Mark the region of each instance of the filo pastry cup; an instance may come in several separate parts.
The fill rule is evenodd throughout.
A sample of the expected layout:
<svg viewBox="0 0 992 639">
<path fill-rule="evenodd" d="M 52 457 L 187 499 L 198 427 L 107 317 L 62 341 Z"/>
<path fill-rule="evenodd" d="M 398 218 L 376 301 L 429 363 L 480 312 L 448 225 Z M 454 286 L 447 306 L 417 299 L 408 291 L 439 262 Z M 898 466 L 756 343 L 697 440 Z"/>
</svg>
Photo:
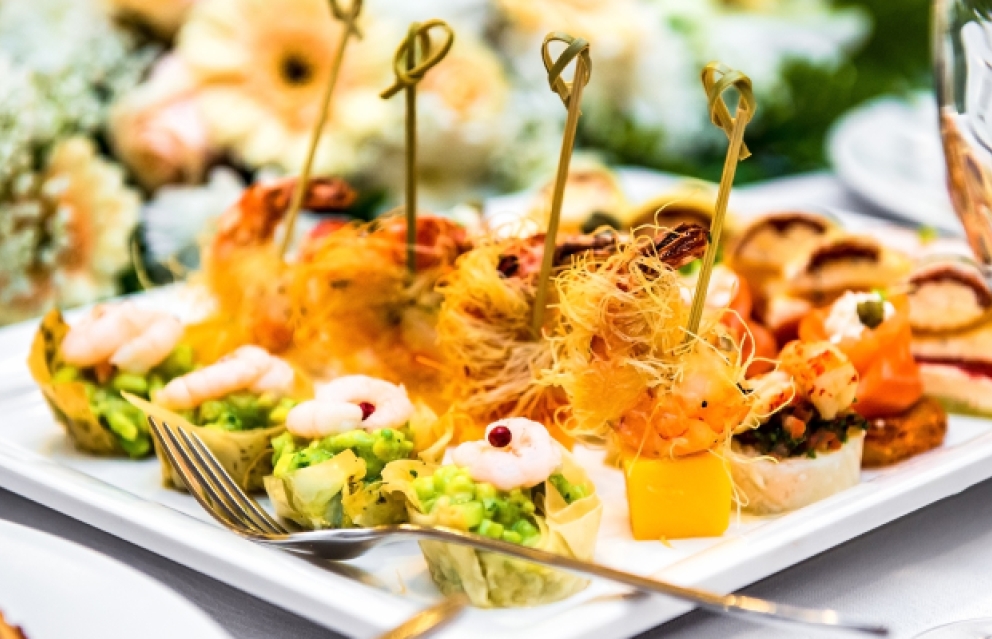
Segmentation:
<svg viewBox="0 0 992 639">
<path fill-rule="evenodd" d="M 848 432 L 847 441 L 836 451 L 817 453 L 816 457 L 792 457 L 779 460 L 758 453 L 735 442 L 728 456 L 733 482 L 741 501 L 741 507 L 745 512 L 758 515 L 770 515 L 793 511 L 821 500 L 859 484 L 862 455 L 865 436 L 864 430 L 852 428 Z"/>
<path fill-rule="evenodd" d="M 588 581 L 576 575 L 494 553 L 436 541 L 420 541 L 420 545 L 434 582 L 445 595 L 464 592 L 474 606 L 485 608 L 532 606 L 555 602 L 579 592 L 588 585 Z M 543 487 L 543 498 L 536 498 L 537 513 L 535 519 L 540 530 L 540 540 L 534 547 L 545 551 L 583 560 L 592 560 L 602 513 L 601 501 L 586 473 L 566 450 L 561 447 L 562 465 L 559 472 L 572 484 L 589 487 L 588 495 L 569 504 L 549 480 L 534 489 L 539 494 Z M 386 490 L 404 494 L 410 523 L 430 527 L 441 525 L 436 515 L 423 512 L 419 498 L 411 483 L 414 477 L 431 477 L 438 467 L 416 462 L 393 462 L 383 470 L 383 479 Z"/>
<path fill-rule="evenodd" d="M 324 461 L 277 476 L 271 474 L 264 479 L 264 487 L 279 517 L 293 522 L 305 529 L 312 530 L 349 527 L 367 527 L 403 523 L 407 522 L 407 510 L 402 495 L 383 488 L 384 481 L 378 477 L 367 482 L 367 463 L 352 450 L 346 449 Z M 402 460 L 391 463 L 437 464 L 443 456 L 445 449 L 453 436 L 452 425 L 449 420 L 439 420 L 426 404 L 419 401 L 407 427 L 399 431 L 412 438 L 412 456 L 420 461 Z"/>
<path fill-rule="evenodd" d="M 272 472 L 272 451 L 271 440 L 285 431 L 285 425 L 240 431 L 224 431 L 193 424 L 177 413 L 132 395 L 124 394 L 127 400 L 143 411 L 146 417 L 150 417 L 175 429 L 186 431 L 198 436 L 240 488 L 248 492 L 260 491 L 263 487 L 263 478 Z M 156 445 L 155 450 L 161 466 L 163 486 L 179 490 L 187 490 L 183 480 L 160 446 Z"/>
<path fill-rule="evenodd" d="M 45 315 L 34 337 L 27 364 L 33 378 L 39 387 L 54 417 L 65 430 L 74 447 L 82 452 L 102 456 L 127 456 L 126 452 L 112 432 L 101 424 L 96 414 L 92 411 L 84 384 L 80 382 L 54 382 L 52 377 L 60 360 L 61 344 L 70 328 L 58 310 L 53 310 Z"/>
</svg>

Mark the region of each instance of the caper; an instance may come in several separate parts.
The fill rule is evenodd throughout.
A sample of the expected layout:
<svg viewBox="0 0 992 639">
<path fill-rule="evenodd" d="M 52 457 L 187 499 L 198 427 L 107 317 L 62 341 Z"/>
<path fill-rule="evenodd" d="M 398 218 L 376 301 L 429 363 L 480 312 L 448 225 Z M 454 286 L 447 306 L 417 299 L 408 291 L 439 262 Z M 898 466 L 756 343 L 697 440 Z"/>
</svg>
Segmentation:
<svg viewBox="0 0 992 639">
<path fill-rule="evenodd" d="M 863 325 L 871 329 L 878 327 L 884 320 L 884 301 L 877 299 L 861 301 L 857 306 L 857 312 L 859 319 Z"/>
</svg>

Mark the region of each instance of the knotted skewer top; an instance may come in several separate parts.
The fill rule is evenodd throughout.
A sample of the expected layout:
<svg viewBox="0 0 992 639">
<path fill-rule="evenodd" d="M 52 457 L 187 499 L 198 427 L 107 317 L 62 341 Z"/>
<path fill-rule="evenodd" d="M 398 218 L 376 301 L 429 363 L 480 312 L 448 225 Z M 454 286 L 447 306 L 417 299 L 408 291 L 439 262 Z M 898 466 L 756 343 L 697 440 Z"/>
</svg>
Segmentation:
<svg viewBox="0 0 992 639">
<path fill-rule="evenodd" d="M 724 98 L 725 92 L 734 88 L 738 94 L 738 118 L 743 114 L 749 121 L 757 109 L 750 78 L 740 71 L 734 70 L 718 62 L 714 62 L 707 65 L 702 72 L 702 81 L 707 97 L 711 122 L 725 132 L 729 140 L 736 122 L 736 118 L 732 116 Z M 739 160 L 747 159 L 751 154 L 745 143 L 740 148 Z"/>
<path fill-rule="evenodd" d="M 566 108 L 570 105 L 574 87 L 577 82 L 584 86 L 590 79 L 592 67 L 588 41 L 560 32 L 552 32 L 547 35 L 542 45 L 542 56 L 552 91 L 558 94 Z M 564 42 L 567 46 L 555 61 L 551 58 L 550 46 L 551 42 Z M 578 59 L 574 76 L 572 82 L 567 82 L 561 77 L 562 73 L 572 61 Z"/>
<path fill-rule="evenodd" d="M 439 63 L 449 53 L 454 41 L 454 32 L 447 23 L 439 19 L 432 19 L 425 22 L 411 24 L 407 36 L 401 43 L 394 56 L 393 67 L 396 78 L 395 83 L 380 94 L 383 99 L 391 97 L 403 89 L 414 86 L 422 80 L 427 71 Z M 440 46 L 435 49 L 429 32 L 434 28 L 443 32 L 444 39 Z M 412 67 L 408 66 L 408 54 L 412 47 L 416 57 L 418 43 L 421 58 Z"/>
<path fill-rule="evenodd" d="M 352 0 L 351 4 L 348 11 L 343 10 L 337 0 L 328 0 L 331 12 L 334 18 L 344 23 L 346 27 L 345 37 L 352 35 L 358 39 L 362 39 L 362 34 L 357 24 L 357 19 L 361 12 L 362 8 L 363 0 Z"/>
<path fill-rule="evenodd" d="M 532 335 L 538 339 L 541 335 L 547 301 L 549 281 L 553 266 L 553 258 L 570 161 L 576 138 L 582 92 L 591 75 L 590 45 L 586 40 L 558 32 L 551 32 L 546 36 L 542 45 L 542 58 L 547 71 L 550 88 L 559 96 L 567 110 L 567 115 L 558 167 L 555 180 L 541 269 L 538 278 L 531 324 Z M 567 46 L 555 61 L 552 57 L 550 49 L 551 42 L 562 42 Z M 572 82 L 565 81 L 561 73 L 575 60 L 575 69 Z"/>
</svg>

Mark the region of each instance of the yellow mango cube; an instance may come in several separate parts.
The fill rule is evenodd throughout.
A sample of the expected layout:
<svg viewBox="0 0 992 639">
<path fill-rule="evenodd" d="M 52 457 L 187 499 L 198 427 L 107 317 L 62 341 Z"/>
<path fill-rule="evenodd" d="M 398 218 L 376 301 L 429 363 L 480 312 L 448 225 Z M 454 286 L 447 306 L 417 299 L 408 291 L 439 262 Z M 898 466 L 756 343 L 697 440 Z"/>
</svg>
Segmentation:
<svg viewBox="0 0 992 639">
<path fill-rule="evenodd" d="M 674 459 L 654 459 L 642 457 L 625 456 L 623 460 L 633 536 L 638 540 L 651 540 L 719 536 L 728 529 L 732 503 L 732 486 L 729 472 L 720 456 L 708 451 Z"/>
</svg>

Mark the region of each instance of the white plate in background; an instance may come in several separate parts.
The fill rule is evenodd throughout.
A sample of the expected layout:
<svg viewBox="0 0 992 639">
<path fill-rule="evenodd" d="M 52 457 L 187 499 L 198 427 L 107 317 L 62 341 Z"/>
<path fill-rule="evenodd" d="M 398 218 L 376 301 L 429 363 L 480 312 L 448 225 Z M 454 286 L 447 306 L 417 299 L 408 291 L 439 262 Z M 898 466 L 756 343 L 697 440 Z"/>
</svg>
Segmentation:
<svg viewBox="0 0 992 639">
<path fill-rule="evenodd" d="M 937 110 L 933 94 L 918 93 L 908 100 L 891 97 L 871 101 L 849 112 L 835 124 L 828 135 L 827 154 L 837 175 L 848 188 L 873 204 L 907 221 L 960 235 L 963 230 L 954 212 L 946 187 L 946 170 L 939 132 Z"/>
<path fill-rule="evenodd" d="M 21 626 L 28 639 L 98 638 L 103 639 L 224 639 L 228 636 L 203 613 L 178 595 L 139 572 L 92 550 L 42 532 L 0 520 L 0 608 L 8 623 Z"/>
</svg>

